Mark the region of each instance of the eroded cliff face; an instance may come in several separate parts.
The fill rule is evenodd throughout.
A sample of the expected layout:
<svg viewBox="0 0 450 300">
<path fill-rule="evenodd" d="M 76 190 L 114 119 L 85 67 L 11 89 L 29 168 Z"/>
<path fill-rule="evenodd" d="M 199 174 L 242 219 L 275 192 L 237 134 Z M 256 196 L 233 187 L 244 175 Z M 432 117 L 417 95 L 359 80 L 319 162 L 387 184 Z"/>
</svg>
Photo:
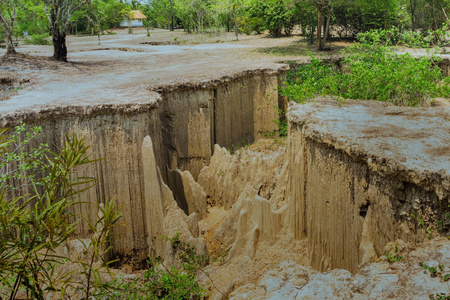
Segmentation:
<svg viewBox="0 0 450 300">
<path fill-rule="evenodd" d="M 425 234 L 417 219 L 419 215 L 427 225 L 444 221 L 444 229 L 448 230 L 450 181 L 449 176 L 450 124 L 449 109 L 444 107 L 422 109 L 402 108 L 376 102 L 337 101 L 330 99 L 318 99 L 313 103 L 292 106 L 288 115 L 289 131 L 286 144 L 281 140 L 262 141 L 261 136 L 276 129 L 277 108 L 285 108 L 285 99 L 279 96 L 276 90 L 284 75 L 283 70 L 273 71 L 262 70 L 245 73 L 218 81 L 181 86 L 161 86 L 153 97 L 128 104 L 60 107 L 8 114 L 1 117 L 2 127 L 10 127 L 24 122 L 31 126 L 40 125 L 44 134 L 35 142 L 45 142 L 55 147 L 63 145 L 64 133 L 82 135 L 91 147 L 91 158 L 100 160 L 79 170 L 77 175 L 97 177 L 100 183 L 83 196 L 89 210 L 97 206 L 92 204 L 114 198 L 123 211 L 125 226 L 116 228 L 115 254 L 138 267 L 150 252 L 171 261 L 170 248 L 163 236 L 170 237 L 179 232 L 181 238 L 195 245 L 200 253 L 214 255 L 227 250 L 227 265 L 215 279 L 230 283 L 223 288 L 229 292 L 249 281 L 256 281 L 260 275 L 287 260 L 322 271 L 339 268 L 355 273 L 363 263 L 371 262 L 383 254 L 387 243 L 400 239 L 410 242 L 423 241 Z M 226 148 L 241 142 L 250 143 L 259 142 L 232 155 Z M 81 235 L 89 233 L 86 225 L 80 222 L 76 232 Z M 75 213 L 83 213 L 86 208 L 81 204 L 75 208 Z"/>
<path fill-rule="evenodd" d="M 161 87 L 156 90 L 162 94 L 162 100 L 159 112 L 162 125 L 163 143 L 165 160 L 170 169 L 189 170 L 196 180 L 201 169 L 208 164 L 214 150 L 214 145 L 218 144 L 224 147 L 230 147 L 234 144 L 244 142 L 251 143 L 260 138 L 267 132 L 273 132 L 276 128 L 274 121 L 278 116 L 277 108 L 279 104 L 278 88 L 279 78 L 285 73 L 265 70 L 241 74 L 237 77 L 225 78 L 221 81 L 175 87 L 171 86 Z"/>
<path fill-rule="evenodd" d="M 80 204 L 75 207 L 75 213 L 83 213 L 94 209 L 96 201 L 102 203 L 113 198 L 122 209 L 122 219 L 126 225 L 115 230 L 115 254 L 130 260 L 137 265 L 147 257 L 150 248 L 155 247 L 161 252 L 163 245 L 153 245 L 153 238 L 164 232 L 174 234 L 180 227 L 161 226 L 173 218 L 186 219 L 181 216 L 166 217 L 171 210 L 166 207 L 173 190 L 174 201 L 186 217 L 195 212 L 195 216 L 185 222 L 192 224 L 186 228 L 194 236 L 198 236 L 195 220 L 200 220 L 206 216 L 206 196 L 195 181 L 201 169 L 208 164 L 213 152 L 213 145 L 218 142 L 228 145 L 244 141 L 250 143 L 267 131 L 272 131 L 277 127 L 272 121 L 277 117 L 278 95 L 276 90 L 279 78 L 284 70 L 254 70 L 216 81 L 180 86 L 160 87 L 157 93 L 151 92 L 147 99 L 133 100 L 126 103 L 33 108 L 27 111 L 13 111 L 3 114 L 0 119 L 2 129 L 24 123 L 30 126 L 42 126 L 42 135 L 34 142 L 47 143 L 54 149 L 63 145 L 65 134 L 83 136 L 90 149 L 91 158 L 100 160 L 88 166 L 79 169 L 77 175 L 99 178 L 99 184 L 86 192 L 81 200 L 90 204 Z M 89 233 L 86 224 L 79 223 L 76 233 L 81 235 Z M 148 178 L 149 169 L 154 170 L 154 164 L 162 176 Z M 157 204 L 153 199 L 167 199 L 161 204 Z M 145 139 L 148 135 L 151 139 L 151 148 Z M 153 154 L 146 153 L 152 148 Z M 154 222 L 161 225 L 150 226 Z M 159 183 L 152 182 L 157 178 Z"/>
<path fill-rule="evenodd" d="M 412 215 L 422 216 L 428 226 L 439 221 L 448 223 L 446 215 L 449 211 L 450 177 L 449 143 L 450 111 L 444 107 L 425 109 L 403 108 L 375 102 L 347 101 L 339 106 L 335 100 L 322 99 L 313 104 L 292 107 L 289 114 L 289 133 L 288 152 L 290 164 L 288 194 L 291 198 L 292 225 L 296 239 L 308 238 L 311 266 L 320 270 L 343 268 L 355 272 L 361 263 L 368 262 L 381 255 L 386 244 L 397 239 L 414 242 L 424 240 L 424 229 Z"/>
<path fill-rule="evenodd" d="M 75 175 L 86 176 L 98 178 L 99 184 L 85 192 L 80 200 L 91 204 L 76 204 L 74 213 L 85 214 L 87 205 L 93 216 L 97 215 L 95 202 L 103 203 L 109 199 L 116 199 L 117 206 L 122 206 L 122 218 L 126 223 L 126 227 L 116 227 L 115 235 L 119 237 L 116 241 L 117 254 L 140 261 L 148 250 L 145 228 L 145 216 L 143 199 L 145 198 L 142 148 L 144 136 L 152 136 L 154 141 L 157 165 L 162 165 L 160 125 L 156 101 L 148 101 L 148 103 L 141 103 L 134 105 L 113 105 L 90 107 L 71 107 L 48 109 L 44 112 L 26 113 L 13 116 L 2 116 L 2 127 L 11 127 L 23 122 L 30 126 L 42 126 L 42 134 L 35 142 L 45 142 L 54 149 L 63 146 L 66 132 L 70 136 L 74 134 L 84 138 L 90 149 L 91 159 L 101 159 L 92 164 L 81 167 Z M 76 230 L 76 234 L 88 234 L 88 226 L 84 223 L 79 223 Z"/>
<path fill-rule="evenodd" d="M 448 231 L 449 195 L 450 187 L 449 183 L 450 115 L 447 107 L 421 109 L 397 107 L 377 102 L 348 101 L 341 103 L 329 99 L 318 99 L 313 103 L 291 106 L 289 116 L 289 131 L 286 154 L 277 152 L 268 154 L 243 150 L 232 156 L 226 151 L 217 149 L 209 166 L 203 169 L 199 177 L 199 183 L 214 202 L 228 213 L 214 233 L 215 242 L 233 246 L 230 251 L 253 257 L 258 248 L 258 241 L 275 243 L 283 236 L 300 241 L 307 241 L 309 262 L 313 268 L 323 271 L 338 268 L 356 272 L 362 264 L 373 261 L 384 253 L 385 245 L 398 239 L 413 243 L 425 240 L 425 229 L 429 226 L 437 227 L 442 221 L 444 231 Z M 426 223 L 423 227 L 418 220 L 419 216 Z M 270 193 L 264 190 L 270 185 Z"/>
<path fill-rule="evenodd" d="M 200 230 L 205 238 L 212 258 L 219 253 L 227 253 L 225 265 L 211 267 L 211 275 L 216 282 L 227 282 L 220 287 L 236 299 L 246 296 L 257 299 L 270 299 L 278 297 L 293 299 L 333 297 L 341 298 L 356 297 L 368 293 L 374 297 L 396 298 L 401 292 L 404 296 L 410 284 L 418 285 L 420 289 L 407 292 L 422 297 L 432 292 L 445 292 L 445 283 L 441 280 L 424 279 L 417 262 L 431 259 L 436 264 L 447 264 L 449 241 L 441 238 L 436 249 L 427 244 L 420 246 L 420 259 L 413 252 L 412 259 L 397 267 L 384 263 L 369 265 L 390 252 L 403 255 L 429 238 L 424 229 L 430 226 L 441 229 L 441 233 L 448 235 L 449 228 L 450 162 L 450 112 L 447 107 L 419 109 L 398 107 L 378 102 L 336 101 L 328 97 L 305 105 L 292 104 L 288 113 L 289 129 L 286 147 L 276 144 L 273 151 L 264 152 L 258 143 L 240 150 L 233 154 L 217 146 L 209 165 L 202 170 L 198 179 L 212 205 L 208 218 L 200 222 Z M 319 289 L 323 280 L 333 287 L 337 277 L 346 282 L 355 282 L 354 286 Z M 318 273 L 312 270 L 326 271 L 336 270 L 328 274 Z M 379 278 L 379 283 L 371 285 L 373 278 Z M 440 235 L 435 229 L 430 237 Z M 424 221 L 424 226 L 420 224 L 418 218 Z M 412 276 L 402 276 L 405 271 Z M 396 244 L 401 248 L 397 253 Z"/>
</svg>

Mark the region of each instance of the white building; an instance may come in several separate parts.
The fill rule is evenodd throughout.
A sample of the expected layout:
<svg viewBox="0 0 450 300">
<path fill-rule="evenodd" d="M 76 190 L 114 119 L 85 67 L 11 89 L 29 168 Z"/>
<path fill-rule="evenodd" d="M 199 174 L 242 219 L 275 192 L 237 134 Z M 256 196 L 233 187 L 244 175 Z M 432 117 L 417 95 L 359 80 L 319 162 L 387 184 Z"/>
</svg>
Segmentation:
<svg viewBox="0 0 450 300">
<path fill-rule="evenodd" d="M 144 27 L 143 20 L 147 18 L 143 13 L 138 10 L 133 10 L 129 12 L 129 19 L 127 20 L 122 21 L 120 25 L 122 27 Z"/>
</svg>

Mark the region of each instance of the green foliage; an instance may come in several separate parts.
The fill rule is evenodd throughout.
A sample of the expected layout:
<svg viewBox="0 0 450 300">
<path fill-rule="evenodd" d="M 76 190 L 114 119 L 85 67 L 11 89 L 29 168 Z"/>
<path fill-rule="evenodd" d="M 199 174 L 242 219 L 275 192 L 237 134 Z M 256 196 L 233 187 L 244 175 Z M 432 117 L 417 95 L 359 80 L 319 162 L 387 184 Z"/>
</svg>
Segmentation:
<svg viewBox="0 0 450 300">
<path fill-rule="evenodd" d="M 48 34 L 44 33 L 45 34 L 34 34 L 29 36 L 24 39 L 24 44 L 31 45 L 50 45 L 51 43 L 50 39 Z"/>
<path fill-rule="evenodd" d="M 86 275 L 86 280 L 81 283 L 89 298 L 91 287 L 100 285 L 98 273 L 102 267 L 93 267 L 93 260 L 97 260 L 111 249 L 105 245 L 110 242 L 110 232 L 120 216 L 113 201 L 99 206 L 101 215 L 95 223 L 90 222 L 91 218 L 81 217 L 73 214 L 73 206 L 79 194 L 90 187 L 95 183 L 95 179 L 86 177 L 75 177 L 75 170 L 79 167 L 93 162 L 87 154 L 89 148 L 83 139 L 78 139 L 75 135 L 70 138 L 66 136 L 64 146 L 55 152 L 51 151 L 45 143 L 32 148 L 33 141 L 42 131 L 36 126 L 29 133 L 24 125 L 17 127 L 8 137 L 7 130 L 0 130 L 0 288 L 0 297 L 8 295 L 10 300 L 15 298 L 19 289 L 24 289 L 30 299 L 45 299 L 49 292 L 60 292 L 63 299 L 68 287 L 75 283 L 73 275 L 74 271 L 62 271 L 59 266 L 67 262 L 69 258 L 57 256 L 57 250 L 72 234 L 78 221 L 85 218 L 94 234 L 89 245 L 85 245 L 86 257 L 91 263 L 78 262 L 82 268 L 80 273 Z M 104 262 L 103 267 L 109 264 Z"/>
<path fill-rule="evenodd" d="M 69 6 L 61 6 L 60 9 L 69 9 L 71 18 L 58 21 L 58 26 L 62 26 L 64 30 L 73 34 L 82 33 L 99 33 L 118 26 L 125 17 L 123 12 L 135 9 L 141 10 L 148 18 L 144 23 L 147 28 L 153 27 L 168 28 L 173 20 L 175 28 L 183 28 L 189 32 L 212 32 L 216 34 L 223 30 L 230 31 L 238 29 L 247 34 L 269 30 L 272 36 L 289 35 L 295 25 L 299 25 L 310 43 L 314 42 L 314 35 L 317 25 L 317 1 L 307 0 L 213 0 L 209 1 L 195 0 L 154 0 L 150 1 L 92 0 L 86 5 L 79 7 L 84 1 L 76 1 Z M 418 34 L 427 40 L 431 39 L 432 44 L 438 44 L 443 33 L 440 29 L 445 22 L 450 8 L 449 0 L 412 0 L 408 1 L 398 0 L 372 1 L 357 0 L 353 1 L 340 0 L 326 1 L 332 9 L 331 24 L 334 32 L 341 36 L 356 37 L 357 33 L 375 29 L 390 31 L 393 26 L 403 33 L 403 42 L 407 45 L 414 45 L 419 41 Z M 6 26 L 12 27 L 14 36 L 22 36 L 25 31 L 30 35 L 41 35 L 49 32 L 51 28 L 44 4 L 51 10 L 57 2 L 52 0 L 0 0 L 1 11 L 12 11 L 13 5 L 16 9 L 15 24 Z M 324 17 L 328 17 L 328 12 L 324 11 Z M 413 30 L 419 29 L 420 34 Z M 412 28 L 413 32 L 407 30 Z"/>
<path fill-rule="evenodd" d="M 425 272 L 428 271 L 431 277 L 434 278 L 438 278 L 446 282 L 450 280 L 450 274 L 447 274 L 443 271 L 445 271 L 445 266 L 442 264 L 441 264 L 436 267 L 434 267 L 430 266 L 423 262 L 420 262 L 420 264 L 423 268 Z"/>
<path fill-rule="evenodd" d="M 429 299 L 432 300 L 450 300 L 450 294 L 442 293 L 435 293 L 437 294 L 433 294 L 429 295 Z"/>
<path fill-rule="evenodd" d="M 446 37 L 448 36 L 447 27 L 433 31 L 425 31 L 421 33 L 408 31 L 401 32 L 397 27 L 392 27 L 389 29 L 376 29 L 358 34 L 358 38 L 362 43 L 372 45 L 382 45 L 386 46 L 397 45 L 402 45 L 414 48 L 427 48 L 433 46 L 443 46 L 446 42 Z"/>
<path fill-rule="evenodd" d="M 397 104 L 414 106 L 434 97 L 450 97 L 450 77 L 444 78 L 440 70 L 434 63 L 438 59 L 429 57 L 415 58 L 407 54 L 399 55 L 394 53 L 386 47 L 356 44 L 344 51 L 345 59 L 342 63 L 344 70 L 339 70 L 336 66 L 327 64 L 316 58 L 311 57 L 311 63 L 300 67 L 282 90 L 282 94 L 295 101 L 302 103 L 317 96 L 331 95 L 347 99 L 374 100 L 390 102 Z"/>
<path fill-rule="evenodd" d="M 248 147 L 250 145 L 245 139 L 241 142 L 233 143 L 228 149 L 227 147 L 227 151 L 231 153 L 232 154 L 236 153 L 240 149 Z M 228 138 L 227 141 L 229 143 L 233 142 L 232 141 L 231 138 Z"/>
<path fill-rule="evenodd" d="M 10 192 L 13 190 L 22 189 L 26 189 L 34 180 L 36 185 L 40 185 L 40 182 L 35 180 L 36 176 L 44 171 L 41 163 L 45 158 L 45 153 L 48 152 L 48 144 L 41 144 L 36 147 L 30 147 L 30 142 L 41 134 L 42 128 L 36 126 L 29 131 L 27 131 L 25 123 L 19 126 L 16 126 L 8 138 L 6 136 L 2 136 L 5 140 L 8 139 L 8 146 L 10 150 L 2 152 L 0 159 L 0 189 Z M 2 135 L 6 131 L 1 131 Z"/>
<path fill-rule="evenodd" d="M 0 201 L 0 276 L 2 284 L 7 286 L 11 291 L 14 299 L 20 285 L 25 288 L 30 297 L 43 300 L 45 291 L 58 290 L 57 284 L 67 284 L 67 273 L 58 276 L 54 273 L 56 265 L 62 263 L 62 259 L 55 254 L 55 249 L 65 241 L 73 231 L 76 224 L 70 221 L 71 215 L 68 210 L 75 198 L 82 190 L 76 190 L 76 186 L 83 184 L 91 184 L 94 179 L 86 178 L 72 178 L 73 171 L 77 167 L 91 162 L 86 154 L 88 148 L 83 141 L 73 135 L 72 139 L 66 138 L 65 146 L 56 153 L 46 149 L 28 154 L 18 154 L 16 148 L 5 148 L 14 144 L 15 138 L 6 138 L 2 152 L 8 156 L 18 159 L 10 165 L 24 165 L 27 170 L 38 168 L 45 175 L 39 178 L 24 176 L 28 179 L 27 186 L 30 191 L 30 195 L 22 195 L 10 198 L 8 191 L 13 188 L 8 181 L 2 182 L 3 186 Z M 14 285 L 10 285 L 9 279 L 13 276 L 15 277 Z M 18 155 L 12 156 L 11 152 Z"/>
<path fill-rule="evenodd" d="M 108 289 L 103 289 L 103 295 L 117 299 L 203 299 L 206 295 L 206 291 L 198 282 L 196 278 L 197 272 L 202 271 L 202 267 L 206 265 L 207 261 L 206 257 L 196 254 L 196 248 L 180 240 L 178 234 L 169 240 L 180 264 L 178 268 L 174 266 L 167 267 L 164 263 L 163 259 L 159 257 L 148 259 L 148 270 L 145 271 L 142 279 L 136 279 L 127 282 L 121 279 L 117 279 L 110 283 Z"/>
<path fill-rule="evenodd" d="M 258 17 L 251 17 L 245 16 L 238 19 L 239 27 L 243 33 L 249 35 L 256 31 L 257 34 L 261 34 L 264 23 L 262 19 Z"/>
<path fill-rule="evenodd" d="M 278 110 L 279 118 L 274 120 L 274 121 L 278 127 L 278 135 L 281 137 L 286 137 L 287 135 L 288 127 L 288 123 L 284 113 L 283 110 L 280 109 L 276 107 Z"/>
<path fill-rule="evenodd" d="M 17 28 L 17 33 L 22 36 L 25 31 L 30 35 L 41 35 L 45 34 L 49 35 L 49 22 L 47 17 L 45 13 L 45 9 L 43 3 L 39 1 L 27 0 L 22 8 L 18 13 L 17 20 L 18 25 Z"/>
<path fill-rule="evenodd" d="M 266 6 L 265 7 L 263 18 L 266 27 L 269 31 L 271 35 L 276 37 L 281 35 L 283 26 L 287 21 L 286 11 L 282 0 L 273 0 L 269 1 L 265 1 Z"/>
<path fill-rule="evenodd" d="M 276 37 L 280 36 L 283 32 L 288 36 L 291 32 L 296 20 L 294 12 L 289 5 L 288 1 L 284 0 L 272 0 L 266 1 L 258 0 L 254 0 L 248 3 L 246 17 L 250 20 L 254 20 L 255 23 L 262 28 L 269 30 L 270 35 Z"/>
<path fill-rule="evenodd" d="M 403 256 L 400 256 L 400 252 L 398 247 L 399 246 L 395 245 L 395 252 L 391 251 L 389 253 L 385 254 L 385 256 L 388 262 L 391 264 L 395 262 L 401 261 L 403 258 Z"/>
</svg>

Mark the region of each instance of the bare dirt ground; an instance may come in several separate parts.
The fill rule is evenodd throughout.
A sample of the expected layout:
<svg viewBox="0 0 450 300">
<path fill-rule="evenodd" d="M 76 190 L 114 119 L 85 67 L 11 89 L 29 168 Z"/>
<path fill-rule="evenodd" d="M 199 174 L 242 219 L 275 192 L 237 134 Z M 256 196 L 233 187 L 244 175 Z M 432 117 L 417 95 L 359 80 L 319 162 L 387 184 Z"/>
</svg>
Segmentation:
<svg viewBox="0 0 450 300">
<path fill-rule="evenodd" d="M 5 49 L 0 49 L 0 114 L 15 112 L 22 110 L 35 110 L 67 104 L 86 105 L 108 103 L 129 103 L 135 101 L 153 101 L 159 97 L 149 89 L 163 85 L 174 85 L 182 83 L 207 81 L 237 74 L 245 70 L 266 69 L 278 69 L 283 61 L 307 59 L 309 50 L 313 51 L 314 47 L 307 44 L 304 38 L 295 31 L 293 37 L 270 38 L 265 35 L 240 35 L 238 41 L 233 33 L 209 34 L 188 34 L 181 30 L 171 31 L 159 29 L 150 31 L 151 37 L 147 36 L 146 29 L 135 29 L 133 34 L 129 34 L 127 29 L 118 29 L 109 34 L 101 36 L 101 46 L 96 36 L 71 36 L 67 37 L 68 55 L 68 63 L 56 62 L 51 58 L 53 51 L 52 46 L 24 45 L 20 42 L 18 49 L 20 55 L 13 57 L 4 57 Z M 333 42 L 328 45 L 332 50 L 314 54 L 323 56 L 336 55 L 339 50 L 351 45 L 347 42 Z"/>
<path fill-rule="evenodd" d="M 149 88 L 162 85 L 204 81 L 238 73 L 244 70 L 261 69 L 276 69 L 280 67 L 279 61 L 304 55 L 309 47 L 300 36 L 285 38 L 268 38 L 262 35 L 240 36 L 238 42 L 233 33 L 214 35 L 187 34 L 181 30 L 171 31 L 158 29 L 150 31 L 151 37 L 146 36 L 146 29 L 135 29 L 133 34 L 128 34 L 128 29 L 117 29 L 114 34 L 101 36 L 101 46 L 96 36 L 68 36 L 67 43 L 69 53 L 67 63 L 57 62 L 51 58 L 53 50 L 52 46 L 18 45 L 19 56 L 0 58 L 0 79 L 4 78 L 5 83 L 13 83 L 0 90 L 0 114 L 21 110 L 40 109 L 57 105 L 72 104 L 125 103 L 136 100 L 150 101 L 157 98 L 156 94 L 149 92 Z M 5 49 L 0 49 L 0 56 L 5 53 Z M 339 45 L 334 47 L 336 50 L 343 47 Z"/>
</svg>

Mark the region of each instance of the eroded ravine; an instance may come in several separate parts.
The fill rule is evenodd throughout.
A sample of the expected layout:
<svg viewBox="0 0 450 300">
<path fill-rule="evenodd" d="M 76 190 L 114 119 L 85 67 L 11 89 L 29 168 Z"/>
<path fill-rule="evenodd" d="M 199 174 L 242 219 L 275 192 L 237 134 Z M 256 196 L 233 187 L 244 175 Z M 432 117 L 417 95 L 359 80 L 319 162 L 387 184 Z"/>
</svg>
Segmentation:
<svg viewBox="0 0 450 300">
<path fill-rule="evenodd" d="M 79 171 L 84 175 L 98 178 L 100 183 L 85 194 L 85 202 L 104 202 L 108 199 L 115 198 L 119 206 L 123 206 L 123 218 L 128 227 L 117 229 L 116 254 L 137 262 L 144 261 L 149 249 L 147 238 L 145 200 L 145 184 L 146 178 L 142 150 L 144 137 L 151 137 L 156 163 L 161 174 L 162 181 L 171 187 L 180 208 L 188 212 L 183 186 L 179 173 L 170 170 L 189 170 L 195 178 L 211 158 L 214 144 L 219 143 L 225 146 L 244 141 L 250 143 L 276 128 L 274 121 L 278 115 L 279 98 L 276 89 L 285 71 L 282 67 L 278 70 L 260 70 L 250 71 L 216 81 L 180 86 L 167 86 L 158 88 L 159 95 L 149 99 L 142 99 L 127 104 L 63 106 L 21 111 L 16 113 L 2 114 L 2 128 L 11 127 L 24 122 L 29 126 L 41 126 L 43 134 L 35 142 L 45 142 L 54 147 L 62 145 L 65 133 L 81 135 L 91 147 L 92 159 L 103 159 Z M 82 234 L 87 233 L 88 228 L 81 223 L 76 232 Z M 79 207 L 77 212 L 82 213 L 83 209 Z"/>
<path fill-rule="evenodd" d="M 227 294 L 248 282 L 258 280 L 268 271 L 286 260 L 322 271 L 339 268 L 356 273 L 362 264 L 373 262 L 384 253 L 386 245 L 399 239 L 409 243 L 424 240 L 425 232 L 410 215 L 421 215 L 429 223 L 443 220 L 449 211 L 450 177 L 449 171 L 450 111 L 445 107 L 423 109 L 401 108 L 374 102 L 347 101 L 343 106 L 326 98 L 305 106 L 294 105 L 288 114 L 289 134 L 284 146 L 271 141 L 274 151 L 262 152 L 252 149 L 232 155 L 218 145 L 226 148 L 241 142 L 252 143 L 277 128 L 274 121 L 278 116 L 278 108 L 285 108 L 284 98 L 278 95 L 277 87 L 283 81 L 286 69 L 250 71 L 216 81 L 180 86 L 164 86 L 154 89 L 160 96 L 128 104 L 56 107 L 38 111 L 13 113 L 2 116 L 2 127 L 11 127 L 23 122 L 31 126 L 41 125 L 43 134 L 37 142 L 46 142 L 54 146 L 62 145 L 65 133 L 83 135 L 90 146 L 92 157 L 103 159 L 81 170 L 79 174 L 100 178 L 100 184 L 86 193 L 83 200 L 92 203 L 114 198 L 123 209 L 123 216 L 126 226 L 116 229 L 115 254 L 138 268 L 150 252 L 171 259 L 162 236 L 173 236 L 176 232 L 199 249 L 200 253 L 229 250 L 229 259 L 233 261 L 218 278 Z M 87 229 L 81 222 L 76 233 L 87 234 Z M 215 207 L 207 208 L 208 202 Z"/>
</svg>

